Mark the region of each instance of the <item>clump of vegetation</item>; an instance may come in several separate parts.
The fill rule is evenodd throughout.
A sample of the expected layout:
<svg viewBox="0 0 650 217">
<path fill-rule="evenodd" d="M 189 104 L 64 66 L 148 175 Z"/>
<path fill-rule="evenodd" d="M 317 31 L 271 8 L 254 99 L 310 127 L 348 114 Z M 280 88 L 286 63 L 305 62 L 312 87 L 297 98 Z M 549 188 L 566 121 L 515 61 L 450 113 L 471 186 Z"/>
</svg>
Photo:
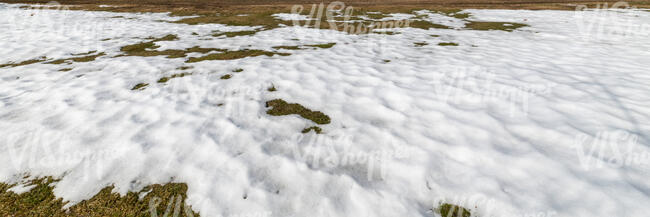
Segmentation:
<svg viewBox="0 0 650 217">
<path fill-rule="evenodd" d="M 314 111 L 310 110 L 299 104 L 295 103 L 288 103 L 281 99 L 275 99 L 266 102 L 266 107 L 272 107 L 272 109 L 268 110 L 267 114 L 275 116 L 281 116 L 295 114 L 299 115 L 304 118 L 312 121 L 318 124 L 330 124 L 330 117 L 319 111 Z"/>
<path fill-rule="evenodd" d="M 458 46 L 458 44 L 453 42 L 441 42 L 437 44 L 440 46 Z"/>
<path fill-rule="evenodd" d="M 416 42 L 413 44 L 417 47 L 420 47 L 428 45 L 428 43 L 424 42 Z"/>
<path fill-rule="evenodd" d="M 313 130 L 316 134 L 320 134 L 322 133 L 322 129 L 320 127 L 316 126 L 312 126 L 312 127 L 305 128 L 300 132 L 305 133 L 307 133 Z"/>
<path fill-rule="evenodd" d="M 275 49 L 279 49 L 294 50 L 299 50 L 304 49 L 299 47 L 299 46 L 275 46 L 271 48 Z"/>
<path fill-rule="evenodd" d="M 429 36 L 433 37 L 440 37 L 440 35 L 438 35 L 437 35 L 434 34 Z"/>
<path fill-rule="evenodd" d="M 176 40 L 179 38 L 175 35 L 171 34 L 160 38 L 155 38 L 151 37 L 147 38 L 151 41 L 142 42 L 130 45 L 123 46 L 120 49 L 124 54 L 118 56 L 141 56 L 145 57 L 156 56 L 167 56 L 167 58 L 181 58 L 186 57 L 188 53 L 207 53 L 215 51 L 225 51 L 225 49 L 211 48 L 202 48 L 198 46 L 187 48 L 183 50 L 177 49 L 171 49 L 160 51 L 154 49 L 161 47 L 157 45 L 156 46 L 155 42 L 162 41 L 169 41 Z"/>
<path fill-rule="evenodd" d="M 267 88 L 267 91 L 272 92 L 277 91 L 276 87 L 272 84 L 271 87 Z"/>
<path fill-rule="evenodd" d="M 391 60 L 385 59 L 383 61 L 384 63 L 388 63 L 392 61 Z"/>
<path fill-rule="evenodd" d="M 277 27 L 281 24 L 290 24 L 290 22 L 277 19 L 275 19 L 272 15 L 276 13 L 288 12 L 284 10 L 277 10 L 266 8 L 259 10 L 251 8 L 247 11 L 249 16 L 242 16 L 238 13 L 229 11 L 222 11 L 218 14 L 208 12 L 202 13 L 188 13 L 184 14 L 178 13 L 172 13 L 172 15 L 198 15 L 198 17 L 185 18 L 174 22 L 175 23 L 182 23 L 191 25 L 211 23 L 217 23 L 235 26 L 262 26 L 266 29 L 269 29 Z"/>
<path fill-rule="evenodd" d="M 457 205 L 446 203 L 442 203 L 444 204 L 440 204 L 437 210 L 441 215 L 443 217 L 470 217 L 471 215 L 470 210 Z"/>
<path fill-rule="evenodd" d="M 75 56 L 89 55 L 94 53 L 98 51 L 94 50 L 92 51 L 91 51 L 83 53 L 71 54 Z"/>
<path fill-rule="evenodd" d="M 58 70 L 59 71 L 66 72 L 71 70 L 74 68 L 65 68 Z"/>
<path fill-rule="evenodd" d="M 232 70 L 232 72 L 238 73 L 244 71 L 244 70 L 240 68 L 235 68 L 237 69 Z"/>
<path fill-rule="evenodd" d="M 253 35 L 257 33 L 259 31 L 239 31 L 235 32 L 228 32 L 218 33 L 211 35 L 214 37 L 224 36 L 229 37 L 244 36 L 249 35 Z"/>
<path fill-rule="evenodd" d="M 261 50 L 252 50 L 244 49 L 246 50 L 226 51 L 220 53 L 210 54 L 205 56 L 199 57 L 191 57 L 185 62 L 190 63 L 203 61 L 210 60 L 228 60 L 239 59 L 248 57 L 252 57 L 265 55 L 270 57 L 274 55 L 287 56 L 291 54 L 287 53 L 283 53 L 273 52 Z"/>
<path fill-rule="evenodd" d="M 226 74 L 222 76 L 219 78 L 225 80 L 228 79 L 229 79 L 233 76 L 230 74 Z"/>
<path fill-rule="evenodd" d="M 141 90 L 148 86 L 150 84 L 146 83 L 139 83 L 135 85 L 131 90 Z"/>
<path fill-rule="evenodd" d="M 304 46 L 310 47 L 314 47 L 321 48 L 325 49 L 333 47 L 333 46 L 337 44 L 335 43 L 328 43 L 324 44 L 318 44 L 310 45 L 306 45 Z"/>
<path fill-rule="evenodd" d="M 529 26 L 526 24 L 517 23 L 505 22 L 494 22 L 472 21 L 468 22 L 470 23 L 465 24 L 465 28 L 473 30 L 480 30 L 484 31 L 491 30 L 499 30 L 504 31 L 511 32 L 519 28 Z"/>
<path fill-rule="evenodd" d="M 124 197 L 117 193 L 112 193 L 114 187 L 105 187 L 98 193 L 91 198 L 80 202 L 72 206 L 65 210 L 62 208 L 68 203 L 57 197 L 53 194 L 54 184 L 57 180 L 50 177 L 29 180 L 28 185 L 33 187 L 28 191 L 20 194 L 19 195 L 8 190 L 16 185 L 11 185 L 0 182 L 0 216 L 52 216 L 56 217 L 75 216 L 86 216 L 90 217 L 111 216 L 149 216 L 154 212 L 160 216 L 171 216 L 170 214 L 178 212 L 182 216 L 199 216 L 187 205 L 180 207 L 186 197 L 187 185 L 183 183 L 170 183 L 163 185 L 156 184 L 148 186 L 138 192 L 128 192 Z M 142 198 L 139 197 L 146 193 Z M 168 206 L 172 204 L 176 206 Z"/>
<path fill-rule="evenodd" d="M 192 66 L 182 66 L 175 69 L 179 70 L 185 70 L 193 68 Z"/>
<path fill-rule="evenodd" d="M 98 57 L 106 55 L 103 52 L 98 54 L 80 57 L 75 57 L 63 59 L 53 60 L 54 61 L 45 62 L 48 64 L 62 64 L 68 62 L 68 63 L 72 61 L 73 62 L 88 62 L 93 61 Z"/>
<path fill-rule="evenodd" d="M 427 30 L 432 28 L 437 29 L 451 29 L 451 27 L 439 24 L 433 23 L 427 21 L 421 20 L 412 20 L 414 21 L 409 21 L 408 26 L 406 26 L 404 27 L 418 28 Z"/>
<path fill-rule="evenodd" d="M 36 59 L 27 60 L 20 62 L 16 63 L 12 62 L 4 64 L 0 64 L 0 68 L 9 67 L 14 67 L 26 65 L 43 62 L 47 60 L 47 57 L 43 56 Z"/>
<path fill-rule="evenodd" d="M 177 78 L 184 77 L 188 75 L 190 75 L 193 73 L 178 73 L 176 74 L 172 74 L 171 76 L 167 77 L 163 77 L 158 80 L 157 83 L 165 83 L 171 79 L 173 78 Z"/>
</svg>

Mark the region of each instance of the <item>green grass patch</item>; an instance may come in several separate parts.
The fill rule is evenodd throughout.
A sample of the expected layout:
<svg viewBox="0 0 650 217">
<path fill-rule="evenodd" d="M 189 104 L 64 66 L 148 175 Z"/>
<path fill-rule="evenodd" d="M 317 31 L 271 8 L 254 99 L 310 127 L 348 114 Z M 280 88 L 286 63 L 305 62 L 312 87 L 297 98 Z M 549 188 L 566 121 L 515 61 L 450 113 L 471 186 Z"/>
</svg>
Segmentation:
<svg viewBox="0 0 650 217">
<path fill-rule="evenodd" d="M 418 28 L 427 30 L 432 28 L 437 29 L 451 29 L 451 27 L 439 24 L 433 23 L 427 21 L 421 20 L 412 20 L 414 21 L 409 21 L 408 26 L 406 26 L 404 27 Z"/>
<path fill-rule="evenodd" d="M 441 215 L 443 217 L 470 217 L 471 215 L 470 210 L 460 206 L 452 204 L 446 203 L 442 203 L 444 204 L 440 204 L 437 210 Z"/>
<path fill-rule="evenodd" d="M 266 102 L 266 107 L 272 107 L 272 109 L 268 110 L 267 114 L 274 116 L 281 116 L 295 114 L 299 115 L 304 118 L 312 121 L 318 124 L 330 124 L 330 117 L 319 111 L 314 111 L 310 110 L 299 104 L 295 103 L 288 103 L 281 99 L 275 99 Z"/>
<path fill-rule="evenodd" d="M 131 90 L 141 90 L 148 86 L 150 84 L 146 83 L 139 83 L 135 85 Z"/>
<path fill-rule="evenodd" d="M 271 87 L 267 88 L 267 91 L 272 92 L 278 91 L 277 90 L 277 89 L 272 83 Z"/>
<path fill-rule="evenodd" d="M 424 42 L 416 42 L 413 44 L 417 47 L 420 47 L 428 45 L 428 43 Z"/>
<path fill-rule="evenodd" d="M 45 62 L 48 64 L 60 64 L 72 62 L 88 62 L 93 61 L 98 57 L 106 55 L 103 53 L 104 52 L 93 55 L 84 56 L 80 57 L 76 57 L 61 59 Z"/>
<path fill-rule="evenodd" d="M 322 129 L 320 127 L 316 126 L 312 126 L 312 127 L 305 128 L 300 132 L 305 133 L 307 133 L 313 130 L 316 134 L 320 134 L 322 133 Z"/>
<path fill-rule="evenodd" d="M 314 47 L 321 48 L 325 49 L 333 47 L 333 46 L 337 44 L 335 43 L 328 43 L 324 44 L 318 44 L 310 45 L 306 45 L 304 46 L 310 47 Z"/>
<path fill-rule="evenodd" d="M 179 70 L 185 70 L 193 68 L 192 66 L 182 66 L 175 69 Z"/>
<path fill-rule="evenodd" d="M 219 78 L 223 80 L 229 79 L 233 76 L 230 74 L 226 74 L 222 76 Z"/>
<path fill-rule="evenodd" d="M 453 42 L 442 42 L 437 44 L 440 46 L 458 46 L 458 44 Z"/>
<path fill-rule="evenodd" d="M 304 49 L 299 46 L 275 46 L 271 48 L 275 49 L 279 49 L 294 50 L 299 50 Z"/>
<path fill-rule="evenodd" d="M 0 68 L 9 67 L 14 67 L 26 65 L 43 62 L 47 60 L 47 57 L 43 56 L 36 59 L 27 60 L 20 62 L 16 63 L 12 62 L 4 64 L 0 64 Z"/>
<path fill-rule="evenodd" d="M 288 53 L 283 53 L 273 52 L 261 50 L 252 50 L 244 49 L 246 50 L 226 51 L 220 53 L 210 54 L 205 56 L 199 57 L 191 57 L 185 62 L 190 63 L 212 60 L 228 60 L 239 59 L 249 57 L 262 56 L 262 55 L 271 57 L 275 55 L 286 56 L 291 55 Z"/>
<path fill-rule="evenodd" d="M 252 35 L 256 34 L 259 31 L 239 31 L 235 32 L 226 32 L 218 33 L 211 35 L 214 37 L 218 37 L 222 36 L 231 37 L 241 36 Z"/>
<path fill-rule="evenodd" d="M 494 22 L 472 21 L 468 22 L 470 23 L 465 24 L 465 28 L 467 29 L 476 30 L 486 31 L 491 30 L 499 30 L 504 31 L 511 32 L 519 28 L 529 26 L 526 24 L 517 23 L 505 22 Z"/>
<path fill-rule="evenodd" d="M 178 74 L 173 74 L 170 76 L 163 77 L 158 80 L 157 83 L 165 83 L 171 79 L 175 78 L 179 78 L 191 75 L 193 73 L 176 73 Z"/>
<path fill-rule="evenodd" d="M 147 186 L 139 192 L 129 192 L 124 196 L 112 192 L 114 187 L 105 187 L 90 199 L 84 200 L 70 207 L 66 210 L 62 209 L 68 202 L 63 202 L 61 198 L 58 198 L 53 194 L 54 184 L 58 181 L 50 177 L 29 180 L 27 184 L 34 187 L 25 193 L 18 194 L 7 190 L 16 185 L 14 184 L 0 183 L 0 216 L 52 216 L 56 217 L 75 216 L 93 217 L 108 216 L 150 216 L 153 211 L 159 216 L 170 216 L 174 212 L 179 212 L 180 216 L 199 216 L 188 205 L 177 206 L 185 203 L 187 189 L 187 185 L 183 183 L 170 183 L 163 185 L 158 184 Z M 174 204 L 171 209 L 167 210 L 168 204 Z M 148 192 L 143 198 L 139 197 L 146 192 Z"/>
</svg>

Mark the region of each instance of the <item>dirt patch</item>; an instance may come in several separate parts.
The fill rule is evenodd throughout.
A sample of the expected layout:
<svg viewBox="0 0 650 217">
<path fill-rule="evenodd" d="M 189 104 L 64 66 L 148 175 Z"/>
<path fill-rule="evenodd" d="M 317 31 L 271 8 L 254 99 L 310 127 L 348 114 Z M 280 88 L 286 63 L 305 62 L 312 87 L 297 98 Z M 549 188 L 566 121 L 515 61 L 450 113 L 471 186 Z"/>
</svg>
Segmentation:
<svg viewBox="0 0 650 217">
<path fill-rule="evenodd" d="M 439 205 L 439 207 L 435 210 L 438 212 L 444 217 L 469 217 L 472 215 L 471 214 L 470 210 L 460 206 L 452 204 L 446 203 L 444 203 Z"/>
<path fill-rule="evenodd" d="M 235 32 L 228 32 L 218 33 L 211 35 L 214 37 L 226 36 L 227 37 L 235 37 L 240 36 L 253 35 L 257 33 L 259 31 L 239 31 Z"/>
<path fill-rule="evenodd" d="M 75 62 L 88 62 L 93 61 L 98 57 L 103 56 L 106 54 L 102 52 L 95 55 L 84 56 L 82 57 L 77 57 L 62 59 L 55 60 L 47 62 L 45 63 L 48 64 L 59 64 Z"/>
</svg>

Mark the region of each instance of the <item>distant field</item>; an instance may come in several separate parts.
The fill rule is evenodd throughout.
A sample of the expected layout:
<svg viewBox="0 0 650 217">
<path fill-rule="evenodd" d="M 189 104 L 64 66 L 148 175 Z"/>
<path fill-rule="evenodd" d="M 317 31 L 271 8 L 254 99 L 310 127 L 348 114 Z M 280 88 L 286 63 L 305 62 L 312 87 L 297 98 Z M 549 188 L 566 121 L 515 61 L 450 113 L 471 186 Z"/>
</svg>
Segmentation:
<svg viewBox="0 0 650 217">
<path fill-rule="evenodd" d="M 445 6 L 465 8 L 529 8 L 534 9 L 548 7 L 554 8 L 559 5 L 564 5 L 574 3 L 582 3 L 580 4 L 590 3 L 617 2 L 609 0 L 605 1 L 581 0 L 573 0 L 569 1 L 563 0 L 518 0 L 506 1 L 484 0 L 345 0 L 344 2 L 349 5 L 430 5 Z M 325 3 L 333 1 L 303 0 L 221 0 L 217 1 L 203 0 L 142 0 L 138 1 L 124 0 L 60 0 L 56 2 L 63 4 L 81 4 L 136 5 L 161 6 L 170 7 L 192 7 L 203 8 L 220 7 L 230 5 L 272 5 L 295 4 L 307 4 L 325 2 Z M 51 0 L 0 0 L 0 2 L 11 3 L 47 3 Z M 650 2 L 644 1 L 628 1 L 634 5 L 650 5 Z"/>
</svg>

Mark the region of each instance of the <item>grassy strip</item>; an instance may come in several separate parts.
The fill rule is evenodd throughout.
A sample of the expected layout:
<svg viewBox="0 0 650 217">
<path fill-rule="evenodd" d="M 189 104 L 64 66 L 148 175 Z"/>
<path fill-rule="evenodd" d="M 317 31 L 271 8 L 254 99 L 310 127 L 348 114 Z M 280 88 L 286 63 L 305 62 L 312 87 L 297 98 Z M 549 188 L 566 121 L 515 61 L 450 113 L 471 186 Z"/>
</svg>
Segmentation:
<svg viewBox="0 0 650 217">
<path fill-rule="evenodd" d="M 259 31 L 239 31 L 235 32 L 226 32 L 218 33 L 211 35 L 214 37 L 218 37 L 222 36 L 231 37 L 241 36 L 252 35 L 256 34 Z"/>
<path fill-rule="evenodd" d="M 458 44 L 453 42 L 442 42 L 437 44 L 440 46 L 458 46 Z"/>
<path fill-rule="evenodd" d="M 73 216 L 98 217 L 103 216 L 152 216 L 152 214 L 169 216 L 174 212 L 178 212 L 182 216 L 198 216 L 188 205 L 181 206 L 186 197 L 187 185 L 182 183 L 170 183 L 163 185 L 156 184 L 148 186 L 138 192 L 128 192 L 125 196 L 121 196 L 117 193 L 112 193 L 114 187 L 105 187 L 98 193 L 91 198 L 80 202 L 64 210 L 62 207 L 68 203 L 57 197 L 53 193 L 54 185 L 57 180 L 50 177 L 34 179 L 28 182 L 28 186 L 34 186 L 29 191 L 19 194 L 14 193 L 7 190 L 15 186 L 15 184 L 0 183 L 0 216 L 52 216 L 56 217 Z M 140 195 L 148 192 L 144 197 L 140 198 Z M 168 205 L 172 205 L 168 210 Z"/>
<path fill-rule="evenodd" d="M 510 32 L 514 31 L 514 30 L 522 27 L 526 27 L 529 25 L 525 24 L 518 23 L 504 22 L 494 22 L 474 21 L 469 21 L 469 23 L 465 24 L 465 29 L 478 30 L 486 31 L 489 30 L 498 30 Z"/>
<path fill-rule="evenodd" d="M 267 114 L 274 116 L 281 116 L 295 114 L 299 115 L 304 118 L 312 121 L 318 124 L 330 124 L 330 117 L 319 111 L 314 111 L 310 110 L 299 104 L 295 103 L 288 103 L 281 99 L 275 99 L 266 102 L 266 107 L 272 107 L 272 109 L 268 110 Z"/>
<path fill-rule="evenodd" d="M 48 59 L 44 56 L 36 59 L 27 60 L 20 62 L 16 63 L 12 62 L 4 64 L 0 64 L 0 68 L 9 67 L 14 67 L 26 65 L 43 62 L 47 60 Z"/>
<path fill-rule="evenodd" d="M 205 56 L 199 57 L 191 57 L 185 62 L 190 63 L 205 61 L 210 60 L 228 60 L 239 59 L 248 57 L 252 57 L 265 55 L 270 57 L 275 55 L 286 56 L 291 55 L 288 53 L 283 53 L 273 52 L 261 50 L 249 50 L 245 49 L 247 50 L 225 51 L 221 53 L 210 54 Z"/>
<path fill-rule="evenodd" d="M 95 55 L 91 55 L 87 56 L 77 57 L 62 59 L 55 60 L 47 62 L 45 63 L 48 64 L 61 64 L 66 63 L 71 61 L 74 62 L 88 62 L 93 61 L 98 57 L 103 56 L 106 54 L 102 52 Z"/>
<path fill-rule="evenodd" d="M 183 77 L 193 74 L 191 73 L 176 73 L 178 74 L 174 74 L 168 77 L 167 76 L 165 77 L 160 78 L 157 82 L 158 83 L 165 83 L 171 79 L 176 78 Z"/>
</svg>

